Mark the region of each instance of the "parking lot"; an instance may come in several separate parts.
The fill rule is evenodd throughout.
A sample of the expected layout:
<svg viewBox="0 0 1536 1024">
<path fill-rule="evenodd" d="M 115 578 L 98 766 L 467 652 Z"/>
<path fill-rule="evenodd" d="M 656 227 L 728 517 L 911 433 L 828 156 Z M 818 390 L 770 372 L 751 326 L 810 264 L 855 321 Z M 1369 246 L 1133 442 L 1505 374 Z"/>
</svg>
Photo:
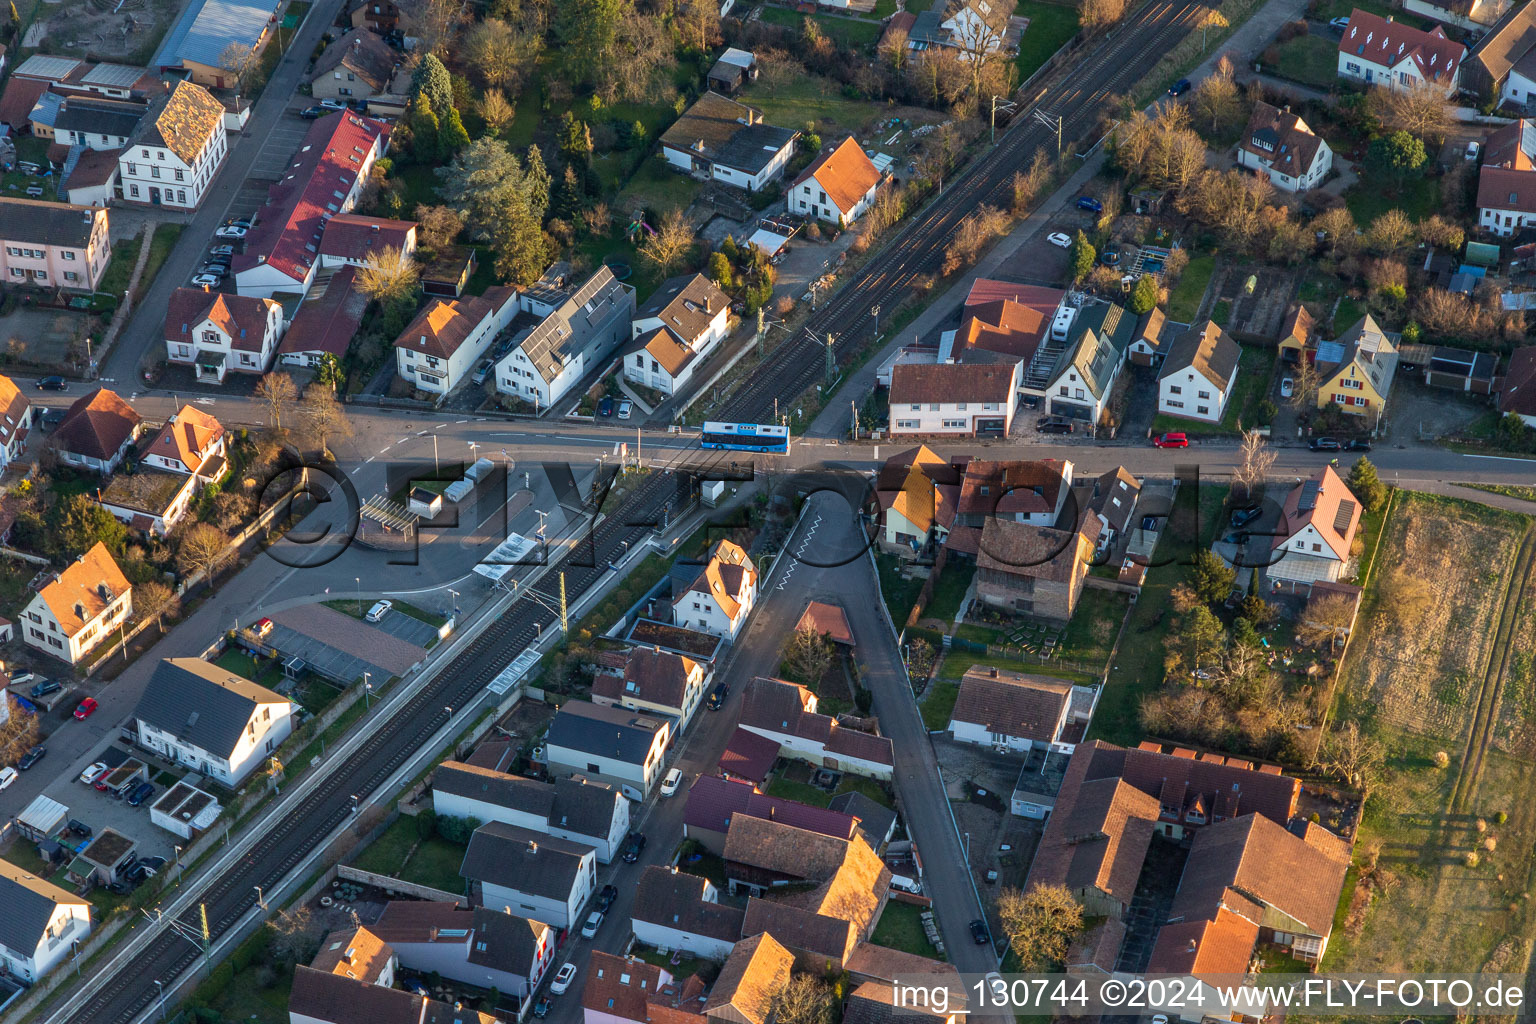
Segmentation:
<svg viewBox="0 0 1536 1024">
<path fill-rule="evenodd" d="M 138 806 L 131 806 L 127 800 L 79 781 L 77 772 L 58 777 L 44 790 L 44 794 L 68 807 L 69 817 L 87 824 L 97 836 L 105 828 L 110 828 L 135 841 L 134 853 L 140 857 L 159 856 L 174 860 L 176 843 L 186 844 L 180 838 L 151 823 L 150 806 L 170 786 L 187 774 L 183 771 L 168 771 L 149 759 L 144 752 L 120 743 L 114 743 L 93 757 L 92 763 L 104 763 L 110 768 L 116 768 L 132 757 L 145 762 L 155 792 Z M 46 771 L 60 771 L 60 766 L 45 759 L 37 768 Z"/>
</svg>

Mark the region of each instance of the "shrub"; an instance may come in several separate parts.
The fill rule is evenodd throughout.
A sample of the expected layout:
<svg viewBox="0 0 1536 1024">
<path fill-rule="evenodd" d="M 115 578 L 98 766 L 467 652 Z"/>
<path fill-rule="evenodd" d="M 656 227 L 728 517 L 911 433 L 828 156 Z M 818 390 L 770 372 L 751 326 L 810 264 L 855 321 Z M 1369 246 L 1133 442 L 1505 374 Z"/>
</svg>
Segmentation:
<svg viewBox="0 0 1536 1024">
<path fill-rule="evenodd" d="M 430 839 L 437 831 L 438 823 L 435 811 L 429 809 L 420 811 L 416 817 L 417 834 L 420 839 Z"/>
</svg>

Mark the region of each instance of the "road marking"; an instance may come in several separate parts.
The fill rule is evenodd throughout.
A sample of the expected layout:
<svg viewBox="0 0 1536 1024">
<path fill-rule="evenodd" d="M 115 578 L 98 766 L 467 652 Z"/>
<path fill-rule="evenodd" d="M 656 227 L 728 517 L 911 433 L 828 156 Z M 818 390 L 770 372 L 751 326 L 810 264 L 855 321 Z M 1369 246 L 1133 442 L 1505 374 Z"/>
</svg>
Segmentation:
<svg viewBox="0 0 1536 1024">
<path fill-rule="evenodd" d="M 373 462 L 376 456 L 371 456 L 364 460 L 365 465 L 369 463 Z"/>
<path fill-rule="evenodd" d="M 1507 457 L 1483 455 L 1478 455 L 1462 453 L 1464 457 L 1469 458 L 1502 461 L 1513 461 L 1530 464 L 1535 460 L 1517 457 Z"/>
<path fill-rule="evenodd" d="M 461 419 L 454 421 L 457 424 L 464 424 L 470 421 L 467 419 Z"/>
<path fill-rule="evenodd" d="M 380 449 L 379 455 L 381 455 L 386 453 L 393 447 L 392 443 L 391 445 L 387 445 Z"/>
<path fill-rule="evenodd" d="M 420 437 L 424 436 L 428 433 L 428 429 L 422 429 L 416 433 L 416 437 Z"/>
<path fill-rule="evenodd" d="M 409 439 L 409 435 L 408 435 L 398 440 L 395 444 L 405 444 Z"/>
<path fill-rule="evenodd" d="M 444 423 L 440 423 L 436 425 L 431 429 L 441 429 L 443 428 L 448 424 Z"/>
</svg>

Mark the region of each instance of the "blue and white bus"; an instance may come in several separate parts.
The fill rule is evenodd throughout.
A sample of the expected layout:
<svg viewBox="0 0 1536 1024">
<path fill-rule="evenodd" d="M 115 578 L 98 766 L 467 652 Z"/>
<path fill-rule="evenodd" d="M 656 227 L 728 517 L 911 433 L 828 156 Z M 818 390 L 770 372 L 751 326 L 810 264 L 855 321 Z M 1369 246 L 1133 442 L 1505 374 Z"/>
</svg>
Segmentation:
<svg viewBox="0 0 1536 1024">
<path fill-rule="evenodd" d="M 790 435 L 786 426 L 720 422 L 706 422 L 702 427 L 701 447 L 708 449 L 726 449 L 768 454 L 787 454 Z"/>
</svg>

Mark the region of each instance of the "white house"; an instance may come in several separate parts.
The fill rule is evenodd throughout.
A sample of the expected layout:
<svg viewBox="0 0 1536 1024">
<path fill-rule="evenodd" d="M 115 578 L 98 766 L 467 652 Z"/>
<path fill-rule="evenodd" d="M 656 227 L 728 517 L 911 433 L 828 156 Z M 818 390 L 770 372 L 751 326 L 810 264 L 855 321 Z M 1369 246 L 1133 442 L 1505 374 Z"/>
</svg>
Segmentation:
<svg viewBox="0 0 1536 1024">
<path fill-rule="evenodd" d="M 686 1011 L 675 1009 L 680 996 L 669 970 L 634 956 L 617 956 L 594 949 L 580 985 L 583 1024 L 648 1024 L 665 1020 L 685 1020 L 695 1017 L 702 1003 L 702 995 L 690 1001 Z"/>
<path fill-rule="evenodd" d="M 1485 142 L 1478 188 L 1479 227 L 1495 235 L 1507 237 L 1536 222 L 1536 120 L 1521 118 L 1494 131 Z"/>
<path fill-rule="evenodd" d="M 484 822 L 497 821 L 593 847 L 599 863 L 608 864 L 616 857 L 630 824 L 630 804 L 615 787 L 578 776 L 559 778 L 550 784 L 457 761 L 446 761 L 435 769 L 432 776 L 433 811 L 440 817 L 453 817 Z"/>
<path fill-rule="evenodd" d="M 1071 316 L 1062 316 L 1064 331 L 1053 325 L 1050 342 L 1042 345 L 1032 358 L 1021 385 L 1025 392 L 1042 396 L 1045 412 L 1094 424 L 1100 421 L 1132 341 L 1138 334 L 1138 318 L 1115 303 L 1096 303 Z M 1065 345 L 1057 344 L 1058 334 L 1066 334 Z"/>
<path fill-rule="evenodd" d="M 755 604 L 758 582 L 758 574 L 752 561 L 743 548 L 728 539 L 715 544 L 693 582 L 673 599 L 674 621 L 679 626 L 721 636 L 734 641 Z"/>
<path fill-rule="evenodd" d="M 77 146 L 104 151 L 124 149 L 147 108 L 142 102 L 126 102 L 89 96 L 76 95 L 64 97 L 53 117 L 53 142 L 65 146 Z"/>
<path fill-rule="evenodd" d="M 1007 436 L 1016 408 L 1019 374 L 1018 362 L 978 363 L 898 364 L 892 368 L 889 395 L 892 436 L 947 435 L 970 437 L 981 435 Z"/>
<path fill-rule="evenodd" d="M 787 201 L 789 211 L 846 226 L 863 214 L 873 202 L 881 179 L 879 171 L 853 137 L 849 136 L 841 143 L 825 151 L 796 178 L 789 191 Z"/>
<path fill-rule="evenodd" d="M 677 720 L 676 732 L 684 731 L 702 702 L 712 674 L 706 663 L 661 648 L 637 646 L 612 659 L 616 664 L 606 661 L 594 677 L 590 696 L 594 703 L 619 706 L 631 710 L 671 717 Z"/>
<path fill-rule="evenodd" d="M 99 387 L 72 403 L 50 440 L 62 463 L 105 475 L 114 471 L 132 448 L 142 425 L 142 419 L 132 407 L 113 391 Z"/>
<path fill-rule="evenodd" d="M 1358 8 L 1351 10 L 1348 24 L 1338 44 L 1338 76 L 1364 83 L 1395 89 L 1409 89 L 1426 84 L 1436 85 L 1448 95 L 1455 95 L 1459 86 L 1462 59 L 1467 55 L 1466 47 L 1449 39 L 1440 25 L 1427 32 Z"/>
<path fill-rule="evenodd" d="M 1160 368 L 1158 378 L 1159 397 L 1158 408 L 1159 413 L 1210 423 L 1220 423 L 1236 382 L 1241 349 L 1214 321 L 1208 320 L 1182 332 L 1174 342 Z"/>
<path fill-rule="evenodd" d="M 559 710 L 550 724 L 545 743 L 548 769 L 556 775 L 578 774 L 612 783 L 628 798 L 637 802 L 644 801 L 662 774 L 665 752 L 671 741 L 673 733 L 671 720 L 582 701 L 568 701 Z"/>
<path fill-rule="evenodd" d="M 311 969 L 342 976 L 369 984 L 387 988 L 393 986 L 400 963 L 393 947 L 381 938 L 374 928 L 355 926 L 350 928 L 333 930 L 322 940 L 319 950 L 309 965 Z M 424 903 L 425 907 L 439 905 L 452 907 L 453 905 Z"/>
<path fill-rule="evenodd" d="M 28 984 L 37 982 L 74 952 L 76 944 L 85 940 L 92 928 L 89 902 L 8 861 L 0 861 L 0 902 L 7 910 L 0 918 L 0 962 L 8 972 Z"/>
<path fill-rule="evenodd" d="M 495 368 L 496 390 L 528 402 L 541 413 L 562 400 L 586 375 L 606 363 L 628 336 L 635 307 L 635 289 L 617 280 L 609 267 L 603 266 L 575 291 L 566 295 L 515 347 L 499 360 Z"/>
<path fill-rule="evenodd" d="M 677 866 L 650 865 L 646 868 L 636 886 L 631 912 L 632 931 L 640 942 L 661 949 L 681 949 L 694 956 L 722 961 L 741 937 L 744 914 L 742 909 L 719 903 L 717 886 L 705 878 L 680 871 Z"/>
<path fill-rule="evenodd" d="M 230 787 L 239 785 L 282 744 L 292 730 L 292 704 L 285 697 L 198 658 L 164 658 L 153 671 L 133 715 L 137 741 L 143 747 Z"/>
<path fill-rule="evenodd" d="M 496 1024 L 498 1018 L 472 1009 L 443 1002 L 420 994 L 349 976 L 344 972 L 317 969 L 301 964 L 293 966 L 293 978 L 288 1001 L 288 1024 L 483 1024 Z"/>
<path fill-rule="evenodd" d="M 1320 185 L 1332 168 L 1332 151 L 1325 141 L 1311 130 L 1307 123 L 1287 107 L 1281 109 L 1260 101 L 1255 104 L 1254 110 L 1237 150 L 1237 165 L 1264 172 L 1276 188 L 1290 192 L 1307 191 Z"/>
<path fill-rule="evenodd" d="M 272 363 L 284 326 L 282 307 L 272 299 L 210 291 L 198 288 L 178 288 L 170 298 L 164 323 L 164 334 L 168 357 L 171 362 L 194 367 L 197 381 L 204 383 L 222 383 L 228 371 L 261 375 Z"/>
<path fill-rule="evenodd" d="M 478 297 L 451 300 L 433 299 L 417 316 L 395 341 L 398 374 L 418 390 L 443 396 L 465 380 L 497 336 L 512 320 L 518 309 L 516 288 L 494 286 Z"/>
<path fill-rule="evenodd" d="M 689 174 L 718 181 L 755 192 L 761 190 L 780 176 L 793 154 L 799 132 L 764 124 L 761 111 L 711 91 L 704 93 L 661 136 L 662 155 L 670 167 Z"/>
<path fill-rule="evenodd" d="M 32 425 L 31 402 L 9 377 L 0 375 L 0 423 L 0 473 L 25 451 Z"/>
<path fill-rule="evenodd" d="M 213 824 L 222 811 L 222 806 L 215 797 L 183 779 L 162 793 L 150 807 L 150 818 L 152 823 L 184 839 L 190 840 Z"/>
<path fill-rule="evenodd" d="M 1330 465 L 1324 467 L 1289 491 L 1282 506 L 1282 515 L 1274 530 L 1270 563 L 1265 571 L 1273 589 L 1310 592 L 1310 585 L 1318 580 L 1339 582 L 1353 560 L 1352 550 L 1363 507 Z"/>
<path fill-rule="evenodd" d="M 630 330 L 632 343 L 623 360 L 625 378 L 668 395 L 675 394 L 708 355 L 727 334 L 729 327 L 729 299 L 715 283 L 701 274 L 673 277 L 664 282 L 634 314 Z"/>
<path fill-rule="evenodd" d="M 141 455 L 143 465 L 182 475 L 203 476 L 211 481 L 216 471 L 222 470 L 221 461 L 225 455 L 225 433 L 221 423 L 216 418 L 187 403 L 172 415 Z"/>
<path fill-rule="evenodd" d="M 1058 741 L 1067 722 L 1073 684 L 1061 680 L 1003 669 L 974 666 L 964 674 L 948 726 L 953 739 L 982 746 L 1001 747 L 1015 753 L 1027 753 L 1035 748 L 1048 749 Z"/>
<path fill-rule="evenodd" d="M 408 258 L 413 256 L 417 248 L 418 227 L 417 222 L 353 214 L 338 214 L 325 221 L 318 251 L 320 267 L 363 266 L 387 249 L 396 251 Z"/>
<path fill-rule="evenodd" d="M 23 611 L 24 639 L 27 644 L 73 665 L 89 652 L 113 635 L 113 630 L 127 621 L 132 612 L 131 586 L 102 542 L 98 542 L 34 596 Z"/>
<path fill-rule="evenodd" d="M 201 477 L 173 473 L 142 467 L 135 472 L 116 474 L 96 495 L 97 503 L 115 517 L 133 529 L 151 536 L 164 537 L 182 520 L 204 483 Z"/>
<path fill-rule="evenodd" d="M 849 772 L 879 779 L 891 779 L 894 762 L 893 748 L 890 739 L 839 725 L 834 718 L 816 713 L 817 699 L 808 689 L 793 683 L 765 677 L 755 677 L 747 687 L 738 724 L 740 728 L 778 742 L 781 756 L 802 760 L 817 767 Z"/>
<path fill-rule="evenodd" d="M 519 915 L 484 907 L 465 908 L 449 902 L 415 901 L 390 901 L 370 929 L 392 949 L 401 967 L 418 975 L 432 974 L 521 1000 L 527 999 L 537 987 L 556 954 L 556 932 L 548 924 Z"/>
<path fill-rule="evenodd" d="M 595 889 L 596 861 L 594 848 L 500 822 L 482 824 L 473 835 L 464 856 L 460 874 L 479 886 L 479 906 L 567 929 L 580 922 L 580 910 Z"/>
<path fill-rule="evenodd" d="M 198 208 L 221 168 L 228 151 L 223 104 L 201 86 L 186 80 L 177 83 L 167 97 L 152 103 L 119 157 L 119 197 L 131 204 L 165 207 L 186 212 Z"/>
</svg>

